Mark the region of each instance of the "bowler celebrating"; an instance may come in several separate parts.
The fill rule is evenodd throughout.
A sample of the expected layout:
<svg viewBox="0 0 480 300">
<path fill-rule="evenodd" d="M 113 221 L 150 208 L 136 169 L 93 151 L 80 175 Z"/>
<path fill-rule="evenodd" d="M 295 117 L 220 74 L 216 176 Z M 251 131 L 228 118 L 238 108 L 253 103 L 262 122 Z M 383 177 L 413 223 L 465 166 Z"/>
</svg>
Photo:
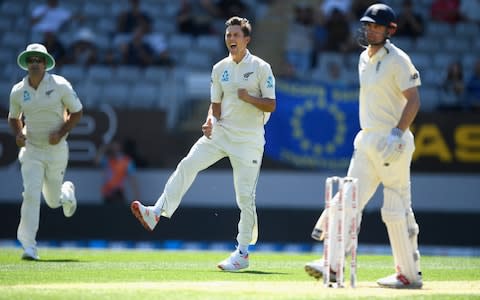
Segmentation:
<svg viewBox="0 0 480 300">
<path fill-rule="evenodd" d="M 153 230 L 161 216 L 170 218 L 179 205 L 184 195 L 199 172 L 207 168 L 224 157 L 228 157 L 233 169 L 234 186 L 236 194 L 236 202 L 240 210 L 240 219 L 238 224 L 237 249 L 226 259 L 217 265 L 223 271 L 236 271 L 249 266 L 248 245 L 256 243 L 258 230 L 255 200 L 255 192 L 264 150 L 264 125 L 276 107 L 275 92 L 275 80 L 270 65 L 258 57 L 251 54 L 247 48 L 251 38 L 251 25 L 247 19 L 233 16 L 226 23 L 225 42 L 230 55 L 213 66 L 211 77 L 211 103 L 206 121 L 202 126 L 203 136 L 195 143 L 186 157 L 180 162 L 175 171 L 170 177 L 161 195 L 154 206 L 144 206 L 138 201 L 134 201 L 131 206 L 132 212 L 147 230 Z"/>
</svg>

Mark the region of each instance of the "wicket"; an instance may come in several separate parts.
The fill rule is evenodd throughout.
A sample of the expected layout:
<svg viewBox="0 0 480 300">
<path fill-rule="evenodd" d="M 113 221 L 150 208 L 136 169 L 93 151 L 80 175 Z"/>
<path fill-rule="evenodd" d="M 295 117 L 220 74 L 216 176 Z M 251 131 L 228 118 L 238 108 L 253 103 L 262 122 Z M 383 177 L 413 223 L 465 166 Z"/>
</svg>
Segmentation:
<svg viewBox="0 0 480 300">
<path fill-rule="evenodd" d="M 351 177 L 339 177 L 335 176 L 326 178 L 325 191 L 325 209 L 327 210 L 325 222 L 324 235 L 324 247 L 323 251 L 324 265 L 323 273 L 324 285 L 328 287 L 344 287 L 344 276 L 345 262 L 347 254 L 346 250 L 346 205 L 350 204 L 351 212 L 350 222 L 351 222 L 348 234 L 351 244 L 349 251 L 351 257 L 350 268 L 350 286 L 354 288 L 356 283 L 357 251 L 357 221 L 358 199 L 358 179 Z M 336 283 L 332 284 L 330 281 L 330 273 L 331 267 L 330 254 L 338 259 L 338 265 L 334 271 L 336 275 Z M 333 203 L 332 193 L 333 193 L 333 184 L 337 184 L 337 193 L 338 191 L 337 203 Z M 338 244 L 337 251 L 332 252 L 332 247 L 335 240 Z"/>
</svg>

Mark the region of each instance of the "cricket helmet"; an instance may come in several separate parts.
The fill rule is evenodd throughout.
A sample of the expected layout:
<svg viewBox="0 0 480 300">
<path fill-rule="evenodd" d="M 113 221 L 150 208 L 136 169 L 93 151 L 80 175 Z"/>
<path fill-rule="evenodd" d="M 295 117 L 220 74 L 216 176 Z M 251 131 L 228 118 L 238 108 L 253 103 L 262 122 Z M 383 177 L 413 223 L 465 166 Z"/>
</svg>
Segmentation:
<svg viewBox="0 0 480 300">
<path fill-rule="evenodd" d="M 397 28 L 396 19 L 396 15 L 392 8 L 387 5 L 383 4 L 374 4 L 369 6 L 360 20 L 360 22 L 373 23 L 385 26 L 391 28 Z"/>
</svg>

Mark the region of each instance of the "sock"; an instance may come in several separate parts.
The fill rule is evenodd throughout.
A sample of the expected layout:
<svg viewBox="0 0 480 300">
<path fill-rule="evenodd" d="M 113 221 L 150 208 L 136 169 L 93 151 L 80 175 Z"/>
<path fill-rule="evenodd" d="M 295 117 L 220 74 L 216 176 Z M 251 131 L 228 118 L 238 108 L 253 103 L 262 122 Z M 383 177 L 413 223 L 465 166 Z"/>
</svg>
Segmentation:
<svg viewBox="0 0 480 300">
<path fill-rule="evenodd" d="M 160 216 L 162 212 L 162 209 L 164 204 L 164 200 L 163 193 L 156 202 L 154 206 L 153 207 L 153 212 L 158 216 Z"/>
<path fill-rule="evenodd" d="M 248 254 L 248 245 L 244 246 L 246 245 L 240 245 L 240 243 L 237 247 L 237 248 L 239 251 L 241 255 L 245 255 Z"/>
</svg>

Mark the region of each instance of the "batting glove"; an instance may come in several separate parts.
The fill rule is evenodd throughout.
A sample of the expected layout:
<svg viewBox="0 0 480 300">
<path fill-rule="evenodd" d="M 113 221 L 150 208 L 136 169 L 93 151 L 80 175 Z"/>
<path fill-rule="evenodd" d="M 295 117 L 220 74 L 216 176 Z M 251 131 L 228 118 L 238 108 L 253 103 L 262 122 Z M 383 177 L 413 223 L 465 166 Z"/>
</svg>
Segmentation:
<svg viewBox="0 0 480 300">
<path fill-rule="evenodd" d="M 383 149 L 382 158 L 383 156 L 384 163 L 387 167 L 391 163 L 396 161 L 400 157 L 403 152 L 405 148 L 405 142 L 402 138 L 403 132 L 400 128 L 392 128 L 390 135 L 385 139 L 387 140 L 383 139 L 383 145 L 378 148 Z"/>
</svg>

